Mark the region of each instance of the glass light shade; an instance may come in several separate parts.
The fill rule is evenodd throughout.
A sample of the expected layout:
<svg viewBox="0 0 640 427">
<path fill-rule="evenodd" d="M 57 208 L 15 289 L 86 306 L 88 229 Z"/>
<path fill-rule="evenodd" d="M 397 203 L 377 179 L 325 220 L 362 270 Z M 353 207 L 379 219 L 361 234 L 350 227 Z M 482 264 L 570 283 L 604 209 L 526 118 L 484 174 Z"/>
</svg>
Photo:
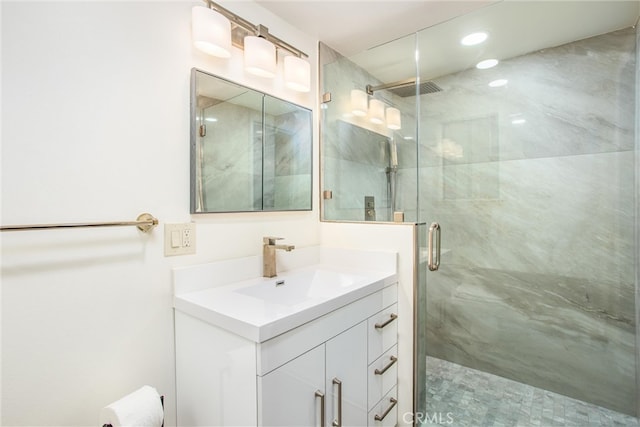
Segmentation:
<svg viewBox="0 0 640 427">
<path fill-rule="evenodd" d="M 363 117 L 367 115 L 368 107 L 368 95 L 364 91 L 356 89 L 351 90 L 351 106 L 353 115 Z"/>
<path fill-rule="evenodd" d="M 383 124 L 385 119 L 384 117 L 385 111 L 385 107 L 383 102 L 377 99 L 372 99 L 369 104 L 370 121 L 375 124 Z"/>
<path fill-rule="evenodd" d="M 218 12 L 203 6 L 197 6 L 192 8 L 192 37 L 195 47 L 204 52 L 210 55 L 223 58 L 231 58 L 231 25 L 229 20 Z"/>
<path fill-rule="evenodd" d="M 244 38 L 244 66 L 246 71 L 254 75 L 267 78 L 273 78 L 276 73 L 276 48 L 272 43 L 262 37 L 254 36 L 248 36 Z"/>
<path fill-rule="evenodd" d="M 287 87 L 296 91 L 303 92 L 310 92 L 310 63 L 303 59 L 292 55 L 284 57 L 284 80 Z"/>
<path fill-rule="evenodd" d="M 401 112 L 396 108 L 390 107 L 386 109 L 386 113 L 387 127 L 392 130 L 401 130 Z"/>
</svg>

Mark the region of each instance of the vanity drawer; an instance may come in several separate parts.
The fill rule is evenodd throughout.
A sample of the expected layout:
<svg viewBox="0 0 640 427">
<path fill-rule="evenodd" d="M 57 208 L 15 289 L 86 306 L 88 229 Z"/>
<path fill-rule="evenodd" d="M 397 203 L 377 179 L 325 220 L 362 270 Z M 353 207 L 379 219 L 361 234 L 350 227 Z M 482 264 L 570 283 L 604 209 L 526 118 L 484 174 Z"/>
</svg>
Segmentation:
<svg viewBox="0 0 640 427">
<path fill-rule="evenodd" d="M 379 427 L 379 426 L 390 427 L 396 426 L 398 421 L 397 394 L 397 389 L 395 386 L 368 414 L 368 426 L 372 426 Z"/>
<path fill-rule="evenodd" d="M 368 363 L 371 363 L 397 343 L 397 303 L 368 318 Z"/>
<path fill-rule="evenodd" d="M 375 405 L 380 402 L 382 398 L 396 386 L 397 382 L 397 345 L 395 345 L 374 362 L 368 366 L 368 410 L 372 410 Z"/>
</svg>

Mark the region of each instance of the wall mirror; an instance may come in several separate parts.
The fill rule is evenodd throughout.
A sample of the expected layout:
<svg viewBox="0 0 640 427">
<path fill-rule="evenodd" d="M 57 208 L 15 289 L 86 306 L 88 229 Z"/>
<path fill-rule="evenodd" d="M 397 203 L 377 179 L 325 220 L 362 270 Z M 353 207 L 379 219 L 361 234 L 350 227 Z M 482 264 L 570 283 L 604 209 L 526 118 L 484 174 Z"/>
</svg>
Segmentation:
<svg viewBox="0 0 640 427">
<path fill-rule="evenodd" d="M 237 84 L 194 68 L 191 74 L 191 213 L 274 211 L 312 210 L 312 112 L 308 109 Z"/>
</svg>

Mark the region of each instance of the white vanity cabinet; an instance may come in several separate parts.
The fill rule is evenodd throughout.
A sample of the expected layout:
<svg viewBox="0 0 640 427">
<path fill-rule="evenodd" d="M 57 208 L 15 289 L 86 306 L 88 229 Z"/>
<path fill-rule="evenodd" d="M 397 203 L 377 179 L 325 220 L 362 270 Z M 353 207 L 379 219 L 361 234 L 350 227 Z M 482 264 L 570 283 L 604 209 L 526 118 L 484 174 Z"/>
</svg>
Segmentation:
<svg viewBox="0 0 640 427">
<path fill-rule="evenodd" d="M 398 421 L 393 402 L 397 399 L 397 284 L 394 283 L 288 331 L 262 342 L 253 341 L 176 310 L 177 425 L 205 426 L 220 425 L 293 426 L 371 426 L 394 425 Z"/>
<path fill-rule="evenodd" d="M 258 404 L 258 424 L 265 426 L 313 426 L 326 425 L 352 425 L 363 426 L 367 424 L 366 321 L 357 325 L 267 374 L 258 378 L 259 399 Z M 324 406 L 324 417 L 321 415 Z"/>
</svg>

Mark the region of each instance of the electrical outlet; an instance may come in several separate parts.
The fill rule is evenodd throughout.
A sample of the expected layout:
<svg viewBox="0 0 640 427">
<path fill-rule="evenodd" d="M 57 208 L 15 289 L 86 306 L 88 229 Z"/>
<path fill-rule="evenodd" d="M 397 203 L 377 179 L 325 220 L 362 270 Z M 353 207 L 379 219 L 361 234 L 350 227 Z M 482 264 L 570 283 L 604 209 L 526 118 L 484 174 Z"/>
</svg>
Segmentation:
<svg viewBox="0 0 640 427">
<path fill-rule="evenodd" d="M 172 256 L 194 254 L 196 253 L 196 240 L 195 223 L 170 224 L 165 224 L 164 255 L 167 256 Z"/>
</svg>

